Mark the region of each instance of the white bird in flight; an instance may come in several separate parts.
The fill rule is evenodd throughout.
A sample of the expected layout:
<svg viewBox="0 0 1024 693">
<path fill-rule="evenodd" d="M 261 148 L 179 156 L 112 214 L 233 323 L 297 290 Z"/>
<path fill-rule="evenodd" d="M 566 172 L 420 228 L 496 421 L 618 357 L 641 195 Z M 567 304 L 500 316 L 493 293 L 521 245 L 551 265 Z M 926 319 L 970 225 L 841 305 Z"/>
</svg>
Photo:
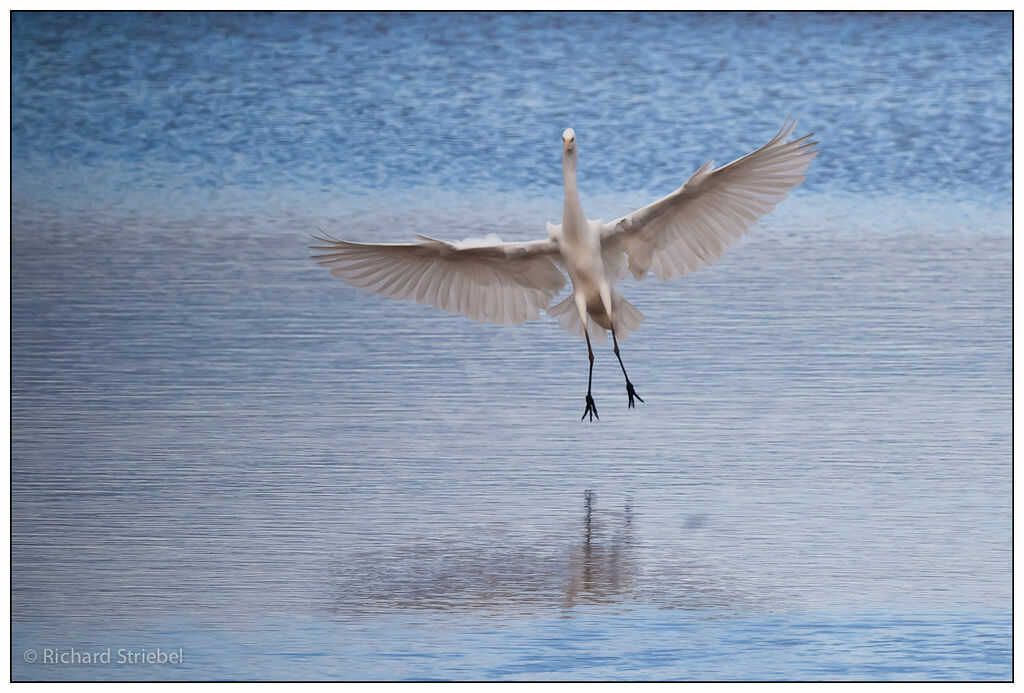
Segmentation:
<svg viewBox="0 0 1024 693">
<path fill-rule="evenodd" d="M 643 279 L 651 270 L 662 281 L 676 278 L 710 264 L 786 197 L 791 188 L 804 180 L 804 173 L 818 152 L 809 134 L 787 143 L 797 123 L 788 119 L 777 135 L 762 147 L 718 169 L 709 160 L 681 187 L 651 204 L 608 223 L 585 218 L 575 179 L 578 157 L 574 129 L 563 131 L 564 210 L 561 225 L 547 224 L 548 238 L 529 242 L 503 242 L 493 237 L 452 243 L 421 235 L 417 244 L 367 244 L 316 236 L 314 259 L 353 286 L 394 299 L 414 300 L 484 322 L 519 323 L 538 318 L 540 309 L 557 318 L 566 331 L 586 339 L 590 364 L 584 418 L 598 416 L 591 390 L 594 357 L 591 341 L 606 342 L 605 330 L 611 331 L 616 356 L 625 377 L 629 409 L 639 397 L 627 375 L 617 342 L 638 328 L 645 316 L 612 287 L 630 271 L 636 279 Z M 569 274 L 574 293 L 552 308 L 548 305 L 566 284 L 561 267 Z"/>
</svg>

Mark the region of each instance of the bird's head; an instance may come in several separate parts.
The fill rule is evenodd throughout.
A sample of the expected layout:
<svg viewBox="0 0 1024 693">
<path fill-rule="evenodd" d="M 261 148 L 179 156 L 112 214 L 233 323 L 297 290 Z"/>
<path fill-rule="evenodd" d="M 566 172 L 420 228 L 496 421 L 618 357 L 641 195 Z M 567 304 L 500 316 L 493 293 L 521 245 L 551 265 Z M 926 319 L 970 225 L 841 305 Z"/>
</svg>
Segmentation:
<svg viewBox="0 0 1024 693">
<path fill-rule="evenodd" d="M 575 152 L 575 133 L 572 128 L 568 128 L 562 133 L 563 147 L 563 153 L 571 153 Z"/>
</svg>

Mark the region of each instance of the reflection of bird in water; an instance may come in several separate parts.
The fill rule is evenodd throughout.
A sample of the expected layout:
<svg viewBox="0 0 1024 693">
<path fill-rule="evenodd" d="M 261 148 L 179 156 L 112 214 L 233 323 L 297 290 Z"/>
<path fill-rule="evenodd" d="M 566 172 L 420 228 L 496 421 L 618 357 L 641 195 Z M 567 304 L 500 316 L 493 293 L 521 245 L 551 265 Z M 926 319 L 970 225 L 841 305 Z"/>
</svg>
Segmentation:
<svg viewBox="0 0 1024 693">
<path fill-rule="evenodd" d="M 382 554 L 381 544 L 366 552 L 349 552 L 333 573 L 343 599 L 339 600 L 338 610 L 375 611 L 401 609 L 440 611 L 467 609 L 525 610 L 550 608 L 561 609 L 583 604 L 621 603 L 634 593 L 637 571 L 634 541 L 632 500 L 628 495 L 621 509 L 599 509 L 595 492 L 587 489 L 584 494 L 583 520 L 567 536 L 562 530 L 553 535 L 510 536 L 465 546 L 417 537 L 416 541 L 393 547 Z"/>
<path fill-rule="evenodd" d="M 416 530 L 407 535 L 380 533 L 362 550 L 347 549 L 331 571 L 337 590 L 336 613 L 375 613 L 410 610 L 423 611 L 477 610 L 509 613 L 564 612 L 577 606 L 602 605 L 606 608 L 642 604 L 664 608 L 713 609 L 754 608 L 772 597 L 762 590 L 750 591 L 735 576 L 722 572 L 688 537 L 713 530 L 714 522 L 705 515 L 692 515 L 675 527 L 643 525 L 651 532 L 659 529 L 656 547 L 643 540 L 632 495 L 601 508 L 594 490 L 584 491 L 582 523 L 576 509 L 571 515 L 559 513 L 555 521 L 544 511 L 536 509 L 537 526 L 525 521 L 510 532 L 494 527 L 479 526 L 467 533 L 462 525 L 450 524 L 451 531 L 426 536 Z"/>
<path fill-rule="evenodd" d="M 572 550 L 568 567 L 565 594 L 567 606 L 573 606 L 580 603 L 601 603 L 618 601 L 631 591 L 636 570 L 633 552 L 632 513 L 630 501 L 627 497 L 617 528 L 609 533 L 600 518 L 610 513 L 598 513 L 595 508 L 595 494 L 591 489 L 584 492 L 584 513 L 583 542 Z"/>
</svg>

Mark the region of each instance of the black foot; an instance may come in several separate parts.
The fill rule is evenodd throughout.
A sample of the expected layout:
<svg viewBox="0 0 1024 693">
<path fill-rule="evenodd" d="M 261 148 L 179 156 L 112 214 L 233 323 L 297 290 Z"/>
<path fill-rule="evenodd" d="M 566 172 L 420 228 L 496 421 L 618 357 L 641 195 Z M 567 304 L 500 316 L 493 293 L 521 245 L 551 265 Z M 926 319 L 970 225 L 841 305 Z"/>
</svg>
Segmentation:
<svg viewBox="0 0 1024 693">
<path fill-rule="evenodd" d="M 581 421 L 589 415 L 592 422 L 595 416 L 599 419 L 599 418 L 595 403 L 590 393 L 588 393 L 586 397 L 586 401 L 587 405 L 584 414 L 581 418 Z"/>
<path fill-rule="evenodd" d="M 634 398 L 638 400 L 642 403 L 644 403 L 644 401 L 635 391 L 632 383 L 627 380 L 626 384 L 628 397 L 629 397 L 628 408 L 635 408 Z"/>
</svg>

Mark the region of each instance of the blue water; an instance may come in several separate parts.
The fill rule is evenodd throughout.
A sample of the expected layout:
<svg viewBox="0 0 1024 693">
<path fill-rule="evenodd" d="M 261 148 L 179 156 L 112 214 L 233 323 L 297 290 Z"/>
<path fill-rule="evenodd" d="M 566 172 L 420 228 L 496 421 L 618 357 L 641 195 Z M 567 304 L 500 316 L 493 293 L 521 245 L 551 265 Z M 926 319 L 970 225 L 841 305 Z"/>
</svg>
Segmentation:
<svg viewBox="0 0 1024 693">
<path fill-rule="evenodd" d="M 1011 18 L 1009 13 L 935 14 L 15 14 L 12 18 L 12 655 L 14 679 L 1008 680 L 1011 675 Z M 629 412 L 615 358 L 599 350 L 593 378 L 601 423 L 582 424 L 586 348 L 550 320 L 506 328 L 359 293 L 310 262 L 305 244 L 316 227 L 353 241 L 404 240 L 418 233 L 453 239 L 497 233 L 508 240 L 536 238 L 561 214 L 560 132 L 576 128 L 583 202 L 590 217 L 613 218 L 676 187 L 709 156 L 724 163 L 764 143 L 790 113 L 822 143 L 805 183 L 714 266 L 672 283 L 626 281 L 621 291 L 648 316 L 622 353 L 645 404 Z M 182 650 L 182 664 L 46 663 L 43 653 L 110 649 Z"/>
</svg>

